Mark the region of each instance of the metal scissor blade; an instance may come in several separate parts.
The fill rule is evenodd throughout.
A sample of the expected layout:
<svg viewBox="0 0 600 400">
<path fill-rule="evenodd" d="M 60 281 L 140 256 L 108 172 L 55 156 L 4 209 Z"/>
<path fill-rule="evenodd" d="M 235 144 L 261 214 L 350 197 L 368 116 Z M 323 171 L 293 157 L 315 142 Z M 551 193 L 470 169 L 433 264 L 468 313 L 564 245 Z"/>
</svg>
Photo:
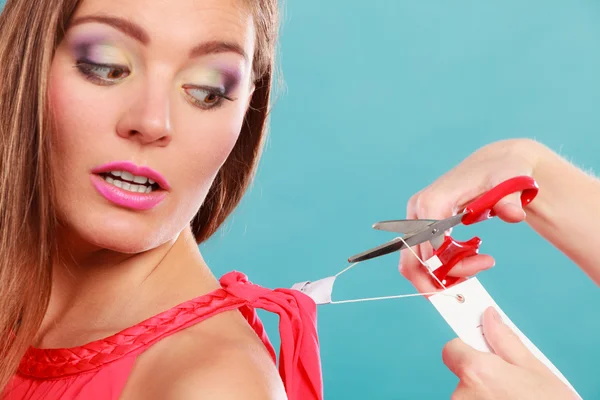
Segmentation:
<svg viewBox="0 0 600 400">
<path fill-rule="evenodd" d="M 401 250 L 405 245 L 398 237 L 388 242 L 376 247 L 355 255 L 348 258 L 349 263 L 353 263 L 367 260 L 381 256 L 397 251 Z"/>
<path fill-rule="evenodd" d="M 426 242 L 430 242 L 434 248 L 439 247 L 439 241 L 435 239 L 442 235 L 451 228 L 461 223 L 464 213 L 462 213 L 455 216 L 442 220 L 440 220 L 426 227 L 421 231 L 415 233 L 408 238 L 407 242 L 411 247 Z"/>
<path fill-rule="evenodd" d="M 435 223 L 430 226 L 431 229 L 436 229 L 442 233 L 447 231 L 457 225 L 461 223 L 463 218 L 466 214 L 466 212 L 463 212 L 451 217 L 439 221 Z"/>
<path fill-rule="evenodd" d="M 434 239 L 439 236 L 444 234 L 447 230 L 460 223 L 464 214 L 464 212 L 453 217 L 438 221 L 436 221 L 422 230 L 411 235 L 407 235 L 401 239 L 397 238 L 381 245 L 353 256 L 347 260 L 352 263 L 367 260 L 404 249 L 407 245 L 411 247 Z"/>
<path fill-rule="evenodd" d="M 405 249 L 407 245 L 411 247 L 421 243 L 427 240 L 422 237 L 429 237 L 420 232 L 414 235 L 408 235 L 401 238 L 396 238 L 379 246 L 373 248 L 353 256 L 347 260 L 352 263 L 356 262 L 363 261 Z M 424 232 L 428 234 L 428 230 Z"/>
<path fill-rule="evenodd" d="M 373 225 L 373 229 L 391 232 L 406 234 L 411 234 L 423 230 L 427 227 L 439 221 L 438 220 L 426 219 L 414 219 L 410 220 L 394 220 L 384 221 L 378 222 Z"/>
</svg>

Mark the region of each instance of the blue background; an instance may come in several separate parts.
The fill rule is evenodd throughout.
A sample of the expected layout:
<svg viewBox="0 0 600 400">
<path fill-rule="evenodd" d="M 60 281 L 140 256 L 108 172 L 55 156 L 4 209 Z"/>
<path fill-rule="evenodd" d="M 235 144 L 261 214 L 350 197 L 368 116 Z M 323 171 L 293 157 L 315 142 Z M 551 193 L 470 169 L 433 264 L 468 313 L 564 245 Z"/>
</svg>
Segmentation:
<svg viewBox="0 0 600 400">
<path fill-rule="evenodd" d="M 318 279 L 335 273 L 346 266 L 347 257 L 392 237 L 369 228 L 376 220 L 404 218 L 407 199 L 479 147 L 492 141 L 512 137 L 530 137 L 538 139 L 585 169 L 599 169 L 600 83 L 600 3 L 595 1 L 507 0 L 501 2 L 413 0 L 330 1 L 306 0 L 286 2 L 280 56 L 285 87 L 279 92 L 271 123 L 271 134 L 255 183 L 244 201 L 221 231 L 200 248 L 217 275 L 235 269 L 247 273 L 253 282 L 270 287 L 288 287 L 298 281 Z M 512 225 L 491 221 L 471 227 L 458 227 L 454 234 L 461 240 L 478 234 L 483 240 L 482 251 L 496 257 L 496 267 L 477 276 L 505 312 L 565 375 L 585 399 L 599 398 L 598 369 L 600 326 L 598 289 L 576 266 L 524 224 Z M 318 318 L 326 399 L 449 399 L 458 381 L 441 362 L 441 348 L 455 335 L 434 308 L 422 297 L 378 302 L 320 306 Z M 415 292 L 411 285 L 397 273 L 397 253 L 358 266 L 340 278 L 334 289 L 335 300 Z M 275 346 L 279 345 L 276 316 L 261 312 Z"/>
<path fill-rule="evenodd" d="M 295 282 L 318 279 L 336 273 L 347 265 L 345 258 L 394 237 L 369 228 L 374 221 L 404 217 L 407 199 L 485 143 L 511 137 L 529 137 L 538 139 L 583 168 L 600 170 L 600 23 L 600 3 L 593 1 L 506 0 L 501 2 L 413 0 L 330 1 L 286 1 L 280 60 L 285 85 L 274 106 L 270 137 L 255 184 L 236 213 L 220 233 L 201 249 L 218 275 L 234 268 L 247 273 L 254 282 L 271 287 L 289 287 Z M 524 224 L 510 225 L 495 220 L 471 227 L 458 227 L 454 233 L 459 238 L 482 237 L 482 251 L 496 257 L 496 267 L 477 276 L 509 317 L 561 371 L 585 399 L 600 399 L 599 371 L 600 297 L 597 288 L 574 264 Z M 422 297 L 375 302 L 320 306 L 318 317 L 326 399 L 448 399 L 459 381 L 441 362 L 441 347 L 456 336 L 433 307 Z M 397 272 L 398 254 L 356 266 L 335 283 L 334 300 L 415 292 L 413 287 Z M 277 318 L 262 312 L 272 339 L 278 345 Z"/>
</svg>

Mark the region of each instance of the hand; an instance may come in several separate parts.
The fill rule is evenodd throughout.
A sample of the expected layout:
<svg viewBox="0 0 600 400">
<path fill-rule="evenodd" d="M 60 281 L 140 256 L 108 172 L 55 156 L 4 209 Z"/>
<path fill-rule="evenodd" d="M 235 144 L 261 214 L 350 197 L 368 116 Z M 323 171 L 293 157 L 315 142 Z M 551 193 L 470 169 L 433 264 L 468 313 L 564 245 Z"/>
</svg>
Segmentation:
<svg viewBox="0 0 600 400">
<path fill-rule="evenodd" d="M 536 142 L 528 140 L 508 140 L 490 144 L 480 149 L 433 183 L 413 196 L 407 205 L 407 219 L 444 219 L 461 211 L 470 201 L 507 179 L 522 175 L 532 176 L 537 160 L 537 149 L 542 146 Z M 408 250 L 403 250 L 400 263 L 400 272 L 421 292 L 432 292 L 437 290 L 425 268 Z M 449 272 L 450 276 L 465 278 L 492 267 L 496 261 L 489 255 L 481 254 L 468 258 L 459 263 Z M 494 210 L 499 218 L 510 223 L 522 222 L 525 218 L 525 214 L 520 202 L 520 193 L 515 193 L 499 202 Z M 424 262 L 433 255 L 433 250 L 429 242 L 412 248 Z"/>
<path fill-rule="evenodd" d="M 493 308 L 489 308 L 483 315 L 483 331 L 488 344 L 495 353 L 487 353 L 476 350 L 466 344 L 459 339 L 452 340 L 445 346 L 442 354 L 444 363 L 460 380 L 451 400 L 469 400 L 473 399 L 490 400 L 511 400 L 515 399 L 526 400 L 555 400 L 578 399 L 575 393 L 568 387 L 528 350 L 512 330 L 502 322 L 500 317 Z"/>
</svg>

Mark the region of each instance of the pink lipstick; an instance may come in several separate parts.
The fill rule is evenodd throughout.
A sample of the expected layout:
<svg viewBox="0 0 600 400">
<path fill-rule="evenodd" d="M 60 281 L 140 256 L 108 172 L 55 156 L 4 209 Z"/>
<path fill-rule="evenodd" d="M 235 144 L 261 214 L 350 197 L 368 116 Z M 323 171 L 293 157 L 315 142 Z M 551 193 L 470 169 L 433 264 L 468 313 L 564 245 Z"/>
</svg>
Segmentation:
<svg viewBox="0 0 600 400">
<path fill-rule="evenodd" d="M 99 167 L 92 170 L 91 181 L 96 190 L 107 200 L 117 205 L 134 210 L 148 210 L 158 205 L 166 196 L 170 190 L 170 186 L 166 180 L 162 175 L 150 168 L 146 167 L 139 167 L 129 162 L 112 162 Z"/>
</svg>

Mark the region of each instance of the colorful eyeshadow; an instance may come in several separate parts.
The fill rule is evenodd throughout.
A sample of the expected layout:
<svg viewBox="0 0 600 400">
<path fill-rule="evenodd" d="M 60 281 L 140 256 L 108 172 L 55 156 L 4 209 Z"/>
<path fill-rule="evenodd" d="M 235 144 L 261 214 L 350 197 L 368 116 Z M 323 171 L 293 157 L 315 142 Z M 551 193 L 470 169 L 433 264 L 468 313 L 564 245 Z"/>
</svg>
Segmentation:
<svg viewBox="0 0 600 400">
<path fill-rule="evenodd" d="M 128 64 L 128 59 L 123 52 L 104 37 L 90 37 L 77 41 L 73 46 L 73 50 L 75 55 L 78 60 L 83 60 L 103 64 Z"/>
<path fill-rule="evenodd" d="M 221 88 L 227 93 L 228 93 L 235 89 L 239 81 L 239 74 L 230 70 L 215 68 L 203 67 L 195 70 L 188 76 L 186 76 L 186 82 L 197 85 L 202 85 Z"/>
</svg>

